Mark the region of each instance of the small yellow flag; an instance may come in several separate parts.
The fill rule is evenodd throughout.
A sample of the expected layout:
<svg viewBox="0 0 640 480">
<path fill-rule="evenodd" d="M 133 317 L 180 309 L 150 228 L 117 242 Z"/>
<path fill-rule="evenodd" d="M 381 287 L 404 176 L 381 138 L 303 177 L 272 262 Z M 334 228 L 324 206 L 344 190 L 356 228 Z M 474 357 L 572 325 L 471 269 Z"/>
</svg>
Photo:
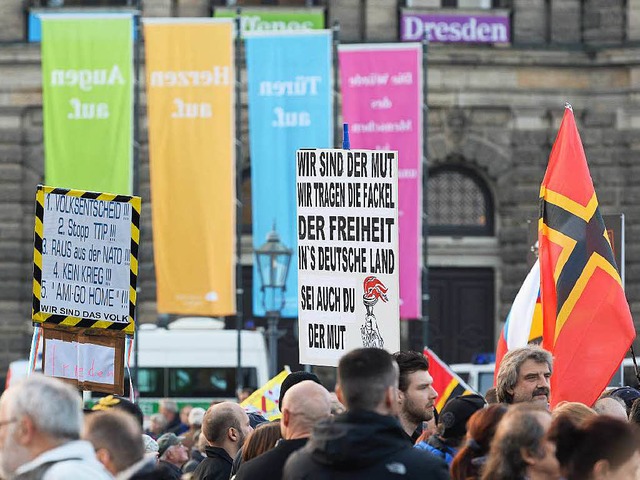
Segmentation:
<svg viewBox="0 0 640 480">
<path fill-rule="evenodd" d="M 281 414 L 278 403 L 280 394 L 280 388 L 283 381 L 290 373 L 289 369 L 285 369 L 271 379 L 259 389 L 254 392 L 239 405 L 249 412 L 256 412 L 261 414 L 270 421 L 281 419 Z"/>
</svg>

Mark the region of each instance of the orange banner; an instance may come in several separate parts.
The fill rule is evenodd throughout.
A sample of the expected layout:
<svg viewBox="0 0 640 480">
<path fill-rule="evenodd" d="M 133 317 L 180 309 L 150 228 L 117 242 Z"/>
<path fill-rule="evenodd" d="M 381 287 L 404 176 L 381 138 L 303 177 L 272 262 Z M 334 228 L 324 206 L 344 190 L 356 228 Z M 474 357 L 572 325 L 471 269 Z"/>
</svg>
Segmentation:
<svg viewBox="0 0 640 480">
<path fill-rule="evenodd" d="M 165 313 L 221 316 L 235 314 L 235 197 L 233 28 L 231 20 L 200 19 L 145 20 L 146 70 L 153 231 L 158 313 Z"/>
</svg>

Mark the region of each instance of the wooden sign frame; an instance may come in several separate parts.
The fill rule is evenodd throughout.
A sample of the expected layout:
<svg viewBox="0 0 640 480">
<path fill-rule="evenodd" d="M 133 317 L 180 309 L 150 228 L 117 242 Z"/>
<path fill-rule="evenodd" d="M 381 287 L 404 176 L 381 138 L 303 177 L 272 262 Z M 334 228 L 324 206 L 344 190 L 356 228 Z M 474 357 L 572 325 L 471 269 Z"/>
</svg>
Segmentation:
<svg viewBox="0 0 640 480">
<path fill-rule="evenodd" d="M 110 332 L 106 334 L 96 329 L 85 329 L 68 327 L 63 330 L 60 326 L 54 327 L 43 323 L 43 372 L 46 371 L 46 367 L 48 359 L 46 346 L 48 340 L 52 339 L 67 342 L 76 342 L 84 344 L 89 344 L 113 348 L 115 352 L 113 384 L 109 384 L 90 381 L 78 381 L 78 379 L 72 379 L 59 377 L 55 377 L 73 385 L 79 389 L 120 395 L 124 395 L 124 348 L 125 336 L 123 332 L 121 335 L 114 335 L 115 332 Z"/>
</svg>

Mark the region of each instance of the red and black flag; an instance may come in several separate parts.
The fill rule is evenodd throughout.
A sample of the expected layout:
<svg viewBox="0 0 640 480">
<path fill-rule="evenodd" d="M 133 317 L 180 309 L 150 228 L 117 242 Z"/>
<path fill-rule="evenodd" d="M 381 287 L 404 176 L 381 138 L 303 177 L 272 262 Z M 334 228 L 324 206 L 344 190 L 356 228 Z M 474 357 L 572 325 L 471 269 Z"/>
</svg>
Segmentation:
<svg viewBox="0 0 640 480">
<path fill-rule="evenodd" d="M 477 393 L 468 385 L 444 362 L 430 349 L 425 347 L 423 354 L 427 357 L 429 364 L 429 373 L 433 379 L 433 387 L 438 394 L 438 396 L 435 407 L 438 412 L 440 412 L 449 399 L 457 396 L 475 393 Z"/>
<path fill-rule="evenodd" d="M 553 373 L 551 379 L 551 407 L 564 400 L 581 402 L 590 406 L 607 385 L 635 337 L 635 330 L 604 224 L 571 107 L 567 106 L 557 137 L 552 149 L 540 193 L 539 248 L 543 318 L 543 347 L 554 355 Z"/>
</svg>

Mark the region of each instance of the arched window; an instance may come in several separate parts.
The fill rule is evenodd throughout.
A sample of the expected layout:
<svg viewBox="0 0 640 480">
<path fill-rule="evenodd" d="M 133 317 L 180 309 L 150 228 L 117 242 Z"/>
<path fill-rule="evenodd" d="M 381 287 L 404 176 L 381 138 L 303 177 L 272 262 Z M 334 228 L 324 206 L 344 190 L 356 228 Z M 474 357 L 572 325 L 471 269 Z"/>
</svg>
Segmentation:
<svg viewBox="0 0 640 480">
<path fill-rule="evenodd" d="M 429 235 L 452 236 L 494 236 L 494 217 L 492 196 L 485 182 L 473 171 L 462 166 L 446 165 L 430 169 L 427 192 L 428 200 Z"/>
</svg>

